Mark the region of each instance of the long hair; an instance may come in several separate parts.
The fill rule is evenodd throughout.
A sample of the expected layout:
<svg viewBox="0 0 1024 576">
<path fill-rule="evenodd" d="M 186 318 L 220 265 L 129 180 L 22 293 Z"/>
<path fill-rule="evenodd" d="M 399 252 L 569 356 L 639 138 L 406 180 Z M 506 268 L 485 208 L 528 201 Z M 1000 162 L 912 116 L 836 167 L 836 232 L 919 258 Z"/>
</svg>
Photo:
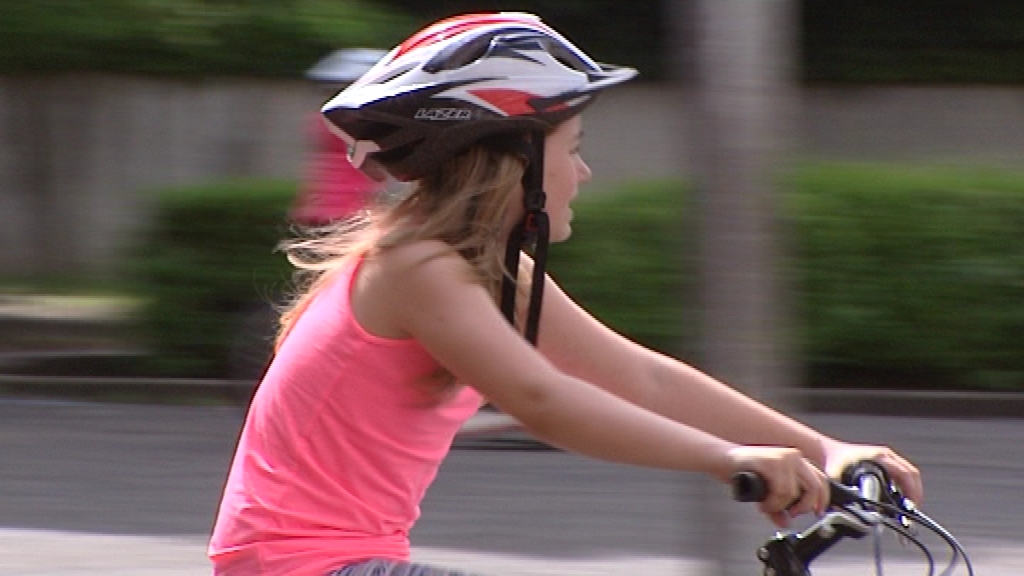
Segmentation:
<svg viewBox="0 0 1024 576">
<path fill-rule="evenodd" d="M 296 268 L 294 296 L 281 312 L 277 341 L 278 347 L 298 318 L 335 272 L 341 268 L 353 257 L 369 256 L 391 248 L 426 239 L 440 240 L 467 260 L 476 276 L 475 280 L 487 289 L 497 304 L 504 270 L 504 239 L 502 231 L 526 167 L 526 157 L 515 152 L 517 144 L 522 144 L 523 135 L 506 135 L 473 146 L 464 152 L 442 163 L 437 170 L 415 183 L 410 193 L 398 201 L 373 206 L 359 215 L 334 225 L 306 231 L 304 236 L 283 242 L 281 248 Z"/>
</svg>

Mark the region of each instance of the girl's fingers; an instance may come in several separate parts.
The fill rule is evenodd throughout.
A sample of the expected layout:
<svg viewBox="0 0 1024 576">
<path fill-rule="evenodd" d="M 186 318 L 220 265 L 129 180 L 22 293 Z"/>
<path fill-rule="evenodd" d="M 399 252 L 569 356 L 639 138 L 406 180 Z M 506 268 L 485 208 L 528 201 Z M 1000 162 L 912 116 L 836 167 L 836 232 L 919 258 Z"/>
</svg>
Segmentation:
<svg viewBox="0 0 1024 576">
<path fill-rule="evenodd" d="M 878 459 L 881 465 L 886 468 L 892 479 L 906 496 L 917 503 L 923 500 L 923 486 L 920 472 L 915 466 L 895 452 L 889 450 Z"/>
<path fill-rule="evenodd" d="M 791 517 L 811 512 L 822 514 L 827 509 L 829 494 L 829 482 L 826 475 L 796 449 L 780 447 L 757 447 L 749 446 L 734 449 L 731 454 L 736 460 L 738 470 L 753 470 L 762 476 L 767 483 L 768 493 L 759 506 L 760 511 L 770 518 L 775 525 L 782 527 L 787 526 Z"/>
<path fill-rule="evenodd" d="M 799 503 L 803 495 L 803 491 L 797 473 L 790 467 L 785 467 L 776 477 L 774 486 L 769 485 L 772 489 L 768 499 L 765 503 L 766 507 L 770 513 L 785 513 L 791 508 Z"/>
<path fill-rule="evenodd" d="M 793 516 L 810 513 L 822 514 L 827 507 L 829 498 L 829 487 L 827 477 L 809 462 L 804 461 L 804 466 L 799 469 L 799 484 L 801 492 L 800 497 L 786 510 Z"/>
<path fill-rule="evenodd" d="M 825 473 L 809 462 L 807 464 L 804 470 L 808 476 L 806 480 L 810 485 L 815 487 L 812 501 L 809 503 L 811 507 L 807 512 L 812 512 L 819 516 L 824 514 L 830 502 L 830 480 Z"/>
<path fill-rule="evenodd" d="M 776 472 L 770 483 L 771 491 L 768 498 L 761 504 L 761 511 L 771 518 L 776 525 L 785 526 L 790 518 L 807 513 L 823 513 L 828 504 L 828 478 L 808 461 L 802 459 L 792 465 L 786 466 Z"/>
<path fill-rule="evenodd" d="M 827 452 L 828 468 L 831 474 L 837 477 L 841 474 L 844 467 L 862 460 L 867 460 L 876 462 L 886 469 L 893 481 L 898 485 L 905 496 L 917 502 L 923 501 L 924 493 L 920 471 L 909 461 L 904 458 L 889 447 L 877 445 L 869 445 L 849 444 L 831 440 L 828 444 Z"/>
<path fill-rule="evenodd" d="M 784 511 L 783 512 L 767 513 L 766 514 L 775 526 L 781 529 L 785 529 L 789 527 L 790 519 L 790 515 Z"/>
</svg>

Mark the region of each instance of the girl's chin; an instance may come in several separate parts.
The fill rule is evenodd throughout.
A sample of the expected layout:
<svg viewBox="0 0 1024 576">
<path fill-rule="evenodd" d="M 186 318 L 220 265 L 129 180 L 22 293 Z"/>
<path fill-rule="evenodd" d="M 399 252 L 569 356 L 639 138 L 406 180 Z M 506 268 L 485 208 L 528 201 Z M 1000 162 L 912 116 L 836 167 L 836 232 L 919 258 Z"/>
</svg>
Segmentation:
<svg viewBox="0 0 1024 576">
<path fill-rule="evenodd" d="M 550 243 L 556 243 L 563 242 L 567 240 L 571 237 L 572 230 L 570 226 L 566 225 L 563 229 L 559 230 L 552 230 L 549 239 Z"/>
</svg>

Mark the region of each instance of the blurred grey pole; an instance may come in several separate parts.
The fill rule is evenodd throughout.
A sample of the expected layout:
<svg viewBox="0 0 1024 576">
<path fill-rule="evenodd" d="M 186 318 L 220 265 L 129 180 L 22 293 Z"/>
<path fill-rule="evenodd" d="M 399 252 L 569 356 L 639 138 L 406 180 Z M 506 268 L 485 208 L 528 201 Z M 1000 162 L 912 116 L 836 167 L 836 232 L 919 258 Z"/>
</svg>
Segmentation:
<svg viewBox="0 0 1024 576">
<path fill-rule="evenodd" d="M 78 214 L 87 208 L 87 191 L 80 186 L 88 180 L 93 124 L 89 115 L 93 103 L 89 93 L 74 92 L 74 99 L 63 98 L 59 88 L 65 84 L 45 76 L 26 75 L 6 78 L 7 92 L 0 127 L 6 140 L 17 144 L 8 150 L 13 177 L 0 184 L 12 190 L 24 233 L 19 234 L 21 241 L 15 249 L 21 252 L 13 257 L 23 270 L 15 270 L 15 276 L 23 273 L 34 280 L 66 276 L 82 272 L 83 234 L 88 234 L 79 223 Z"/>
<path fill-rule="evenodd" d="M 791 133 L 795 86 L 793 82 L 796 47 L 797 3 L 791 0 L 668 0 L 677 34 L 677 64 L 689 106 L 692 148 L 700 244 L 700 317 L 699 360 L 703 369 L 755 397 L 781 408 L 781 389 L 796 382 L 784 274 L 787 268 L 779 222 L 780 196 L 776 188 Z M 723 576 L 759 574 L 754 554 L 757 545 L 771 535 L 773 528 L 752 506 L 730 502 L 724 487 L 708 484 L 706 497 L 701 500 L 697 522 L 704 541 L 702 551 Z"/>
<path fill-rule="evenodd" d="M 32 278 L 43 278 L 68 268 L 69 236 L 73 227 L 67 217 L 75 190 L 69 190 L 64 196 L 54 185 L 56 167 L 52 161 L 52 135 L 50 119 L 51 93 L 47 79 L 27 76 L 10 80 L 11 89 L 7 103 L 9 107 L 5 136 L 20 145 L 11 149 L 15 177 L 4 184 L 15 191 L 22 207 L 26 233 L 17 259 L 25 262 L 25 270 Z"/>
</svg>

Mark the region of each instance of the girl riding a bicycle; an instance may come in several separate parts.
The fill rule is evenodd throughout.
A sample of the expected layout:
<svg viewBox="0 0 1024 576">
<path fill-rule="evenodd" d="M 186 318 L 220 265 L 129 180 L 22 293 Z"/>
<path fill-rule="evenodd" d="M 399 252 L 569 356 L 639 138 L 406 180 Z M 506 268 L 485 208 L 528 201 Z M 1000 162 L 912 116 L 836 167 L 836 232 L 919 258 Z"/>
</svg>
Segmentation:
<svg viewBox="0 0 1024 576">
<path fill-rule="evenodd" d="M 300 291 L 282 315 L 275 356 L 253 397 L 225 487 L 209 549 L 216 574 L 358 575 L 457 574 L 443 569 L 410 564 L 409 532 L 419 514 L 419 505 L 461 425 L 487 401 L 515 418 L 537 437 L 561 448 L 608 461 L 707 474 L 724 482 L 743 469 L 766 478 L 769 492 L 760 509 L 781 527 L 790 515 L 824 511 L 828 500 L 828 477 L 853 460 L 879 461 L 912 499 L 921 498 L 921 481 L 916 468 L 887 447 L 841 443 L 751 399 L 696 369 L 624 338 L 584 311 L 543 271 L 547 243 L 564 241 L 571 235 L 572 201 L 592 174 L 579 153 L 584 130 L 581 113 L 599 92 L 634 77 L 633 69 L 598 64 L 538 18 L 523 13 L 467 14 L 436 23 L 410 37 L 322 108 L 330 127 L 347 143 L 354 165 L 381 169 L 412 187 L 402 199 L 287 244 L 285 251 L 300 271 Z"/>
</svg>

